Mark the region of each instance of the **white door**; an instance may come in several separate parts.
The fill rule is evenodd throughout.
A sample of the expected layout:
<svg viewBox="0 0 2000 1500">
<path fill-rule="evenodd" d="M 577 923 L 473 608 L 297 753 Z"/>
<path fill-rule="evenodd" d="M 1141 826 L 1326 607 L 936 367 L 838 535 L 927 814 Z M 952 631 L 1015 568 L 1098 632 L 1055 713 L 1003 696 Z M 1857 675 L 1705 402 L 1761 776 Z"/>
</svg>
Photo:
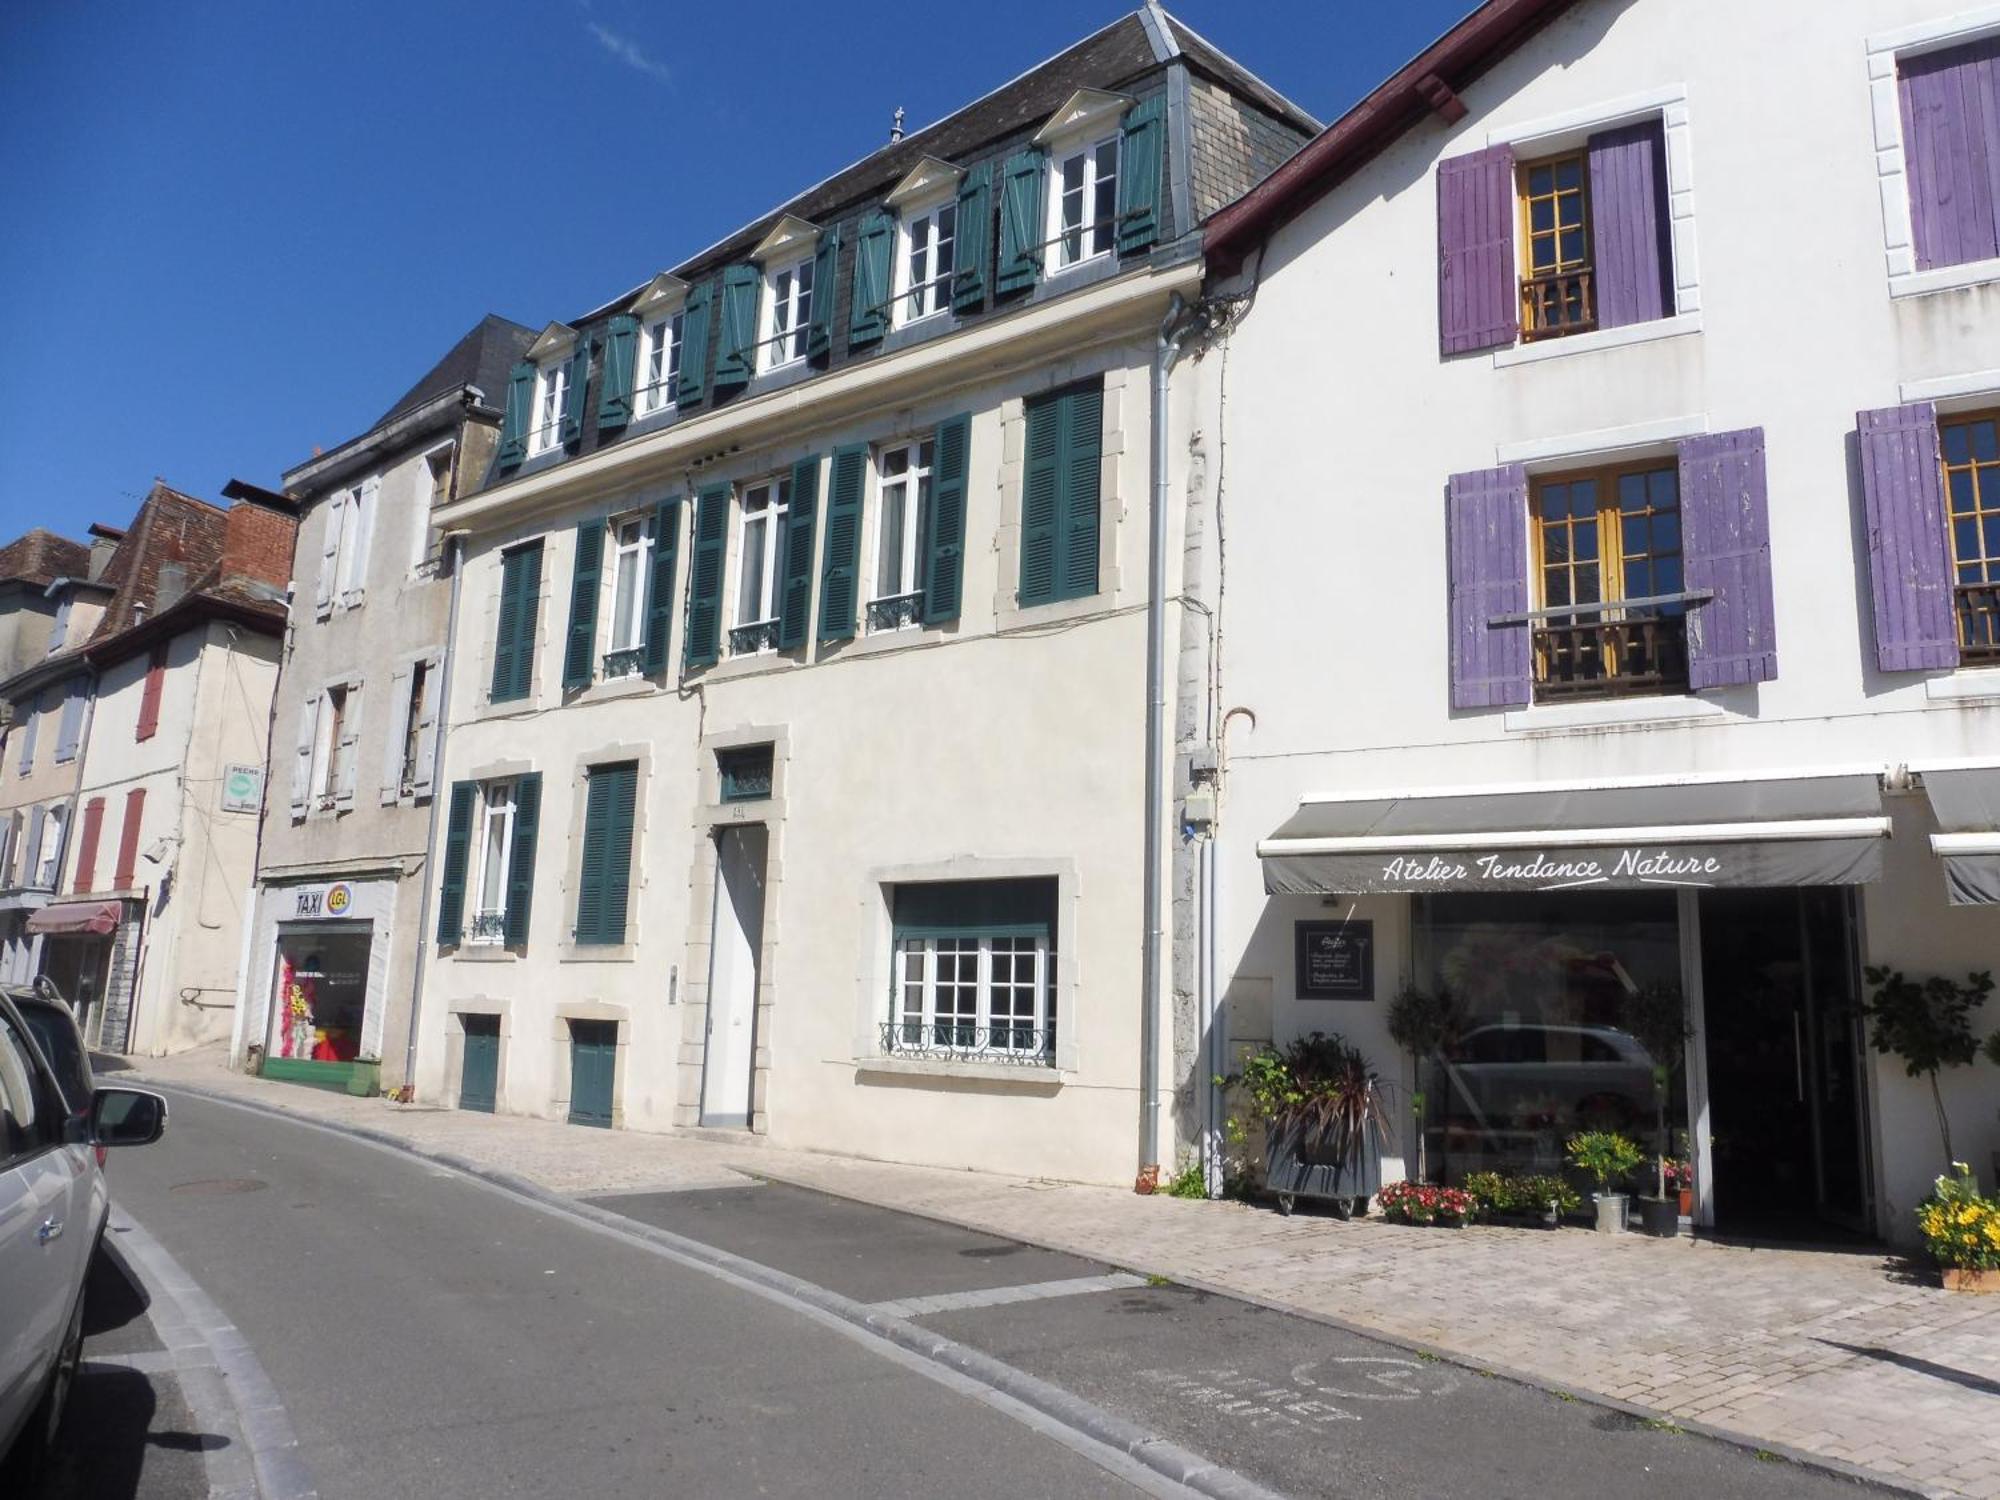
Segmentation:
<svg viewBox="0 0 2000 1500">
<path fill-rule="evenodd" d="M 716 835 L 717 873 L 712 935 L 701 1117 L 703 1125 L 749 1125 L 756 1007 L 764 904 L 766 832 L 761 824 L 720 829 Z"/>
</svg>

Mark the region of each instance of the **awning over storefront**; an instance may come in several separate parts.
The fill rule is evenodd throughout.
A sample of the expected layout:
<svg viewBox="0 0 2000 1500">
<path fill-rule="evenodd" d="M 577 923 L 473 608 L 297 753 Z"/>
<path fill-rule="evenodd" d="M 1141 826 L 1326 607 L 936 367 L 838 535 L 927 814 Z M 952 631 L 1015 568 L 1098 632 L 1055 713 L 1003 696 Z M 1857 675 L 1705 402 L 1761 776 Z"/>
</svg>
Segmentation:
<svg viewBox="0 0 2000 1500">
<path fill-rule="evenodd" d="M 1949 902 L 1956 905 L 2000 904 L 2000 763 L 1917 766 L 1939 830 L 1930 841 L 1943 866 Z"/>
<path fill-rule="evenodd" d="M 1878 773 L 1870 771 L 1478 788 L 1309 799 L 1259 847 L 1268 894 L 1354 894 L 1421 892 L 1741 886 L 1783 887 L 1864 883 L 1878 878 L 1890 821 L 1883 811 Z"/>
<path fill-rule="evenodd" d="M 32 934 L 57 935 L 107 935 L 115 932 L 122 918 L 121 904 L 115 901 L 50 904 L 36 911 L 27 919 L 26 930 Z"/>
</svg>

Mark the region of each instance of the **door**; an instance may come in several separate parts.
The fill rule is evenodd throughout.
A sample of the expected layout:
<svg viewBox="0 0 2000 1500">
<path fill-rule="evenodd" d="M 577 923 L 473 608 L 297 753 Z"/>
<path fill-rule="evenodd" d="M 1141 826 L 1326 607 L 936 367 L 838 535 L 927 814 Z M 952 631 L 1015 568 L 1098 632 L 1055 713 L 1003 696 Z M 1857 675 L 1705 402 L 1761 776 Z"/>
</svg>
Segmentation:
<svg viewBox="0 0 2000 1500">
<path fill-rule="evenodd" d="M 498 1016 L 467 1015 L 463 1019 L 463 1053 L 459 1108 L 490 1113 L 496 1109 L 500 1038 Z"/>
<path fill-rule="evenodd" d="M 1715 1217 L 1718 1230 L 1783 1239 L 1866 1231 L 1870 1212 L 1863 1104 L 1863 1075 L 1849 896 L 1838 887 L 1801 890 L 1711 890 L 1700 893 L 1704 1040 L 1710 1107 Z"/>
<path fill-rule="evenodd" d="M 612 1126 L 617 1032 L 617 1022 L 571 1021 L 571 1092 L 568 1119 L 570 1123 L 601 1128 Z"/>
<path fill-rule="evenodd" d="M 705 1037 L 701 1120 L 704 1125 L 746 1126 L 750 1123 L 756 1008 L 761 965 L 761 941 L 764 912 L 767 832 L 761 823 L 722 828 L 716 833 L 717 871 Z"/>
</svg>

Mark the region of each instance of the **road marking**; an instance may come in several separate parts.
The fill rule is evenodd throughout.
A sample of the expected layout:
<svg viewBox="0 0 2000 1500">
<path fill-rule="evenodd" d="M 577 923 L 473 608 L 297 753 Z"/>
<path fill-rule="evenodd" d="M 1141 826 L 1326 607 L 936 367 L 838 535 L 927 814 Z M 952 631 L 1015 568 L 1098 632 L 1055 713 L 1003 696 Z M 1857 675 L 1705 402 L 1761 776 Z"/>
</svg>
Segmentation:
<svg viewBox="0 0 2000 1500">
<path fill-rule="evenodd" d="M 942 1313 L 1134 1288 L 1147 1285 L 1143 1277 L 1121 1272 L 956 1293 L 949 1293 L 879 1302 L 867 1305 L 869 1311 L 900 1318 L 916 1318 Z"/>
<path fill-rule="evenodd" d="M 1330 1356 L 1296 1365 L 1287 1383 L 1229 1368 L 1193 1370 L 1151 1369 L 1139 1372 L 1140 1378 L 1257 1430 L 1279 1427 L 1302 1428 L 1363 1419 L 1338 1402 L 1407 1401 L 1448 1394 L 1459 1385 L 1456 1373 L 1411 1359 L 1379 1356 Z"/>
</svg>

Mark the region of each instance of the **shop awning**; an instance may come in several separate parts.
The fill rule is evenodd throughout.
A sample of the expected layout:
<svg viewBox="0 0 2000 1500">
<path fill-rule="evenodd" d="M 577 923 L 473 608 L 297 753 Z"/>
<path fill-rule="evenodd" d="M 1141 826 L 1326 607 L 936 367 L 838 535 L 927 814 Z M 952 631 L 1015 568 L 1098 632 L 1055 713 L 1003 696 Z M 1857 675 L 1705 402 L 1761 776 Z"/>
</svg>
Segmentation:
<svg viewBox="0 0 2000 1500">
<path fill-rule="evenodd" d="M 1943 866 L 1949 902 L 1956 905 L 2000 904 L 2000 764 L 1944 764 L 1911 766 L 1922 773 L 1924 787 L 1939 830 L 1930 841 Z"/>
<path fill-rule="evenodd" d="M 38 909 L 28 918 L 26 929 L 29 933 L 49 935 L 80 934 L 107 935 L 116 931 L 122 917 L 121 903 L 114 901 L 76 902 L 52 904 Z"/>
<path fill-rule="evenodd" d="M 1268 894 L 1348 894 L 1460 891 L 1834 885 L 1864 883 L 1878 878 L 1890 821 L 1883 811 L 1879 774 L 1872 770 L 1468 788 L 1308 798 L 1259 848 Z"/>
</svg>

